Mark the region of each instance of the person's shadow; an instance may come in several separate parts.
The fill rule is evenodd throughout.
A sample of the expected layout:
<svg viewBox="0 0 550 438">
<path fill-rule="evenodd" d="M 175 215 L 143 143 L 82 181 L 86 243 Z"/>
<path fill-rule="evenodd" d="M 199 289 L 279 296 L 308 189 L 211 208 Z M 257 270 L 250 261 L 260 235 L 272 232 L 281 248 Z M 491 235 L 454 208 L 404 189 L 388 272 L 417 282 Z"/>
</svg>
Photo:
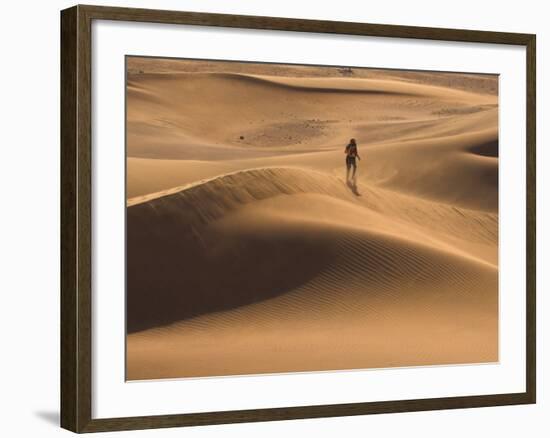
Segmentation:
<svg viewBox="0 0 550 438">
<path fill-rule="evenodd" d="M 361 196 L 360 191 L 359 193 L 355 177 L 347 181 L 347 185 L 348 187 L 355 196 Z"/>
</svg>

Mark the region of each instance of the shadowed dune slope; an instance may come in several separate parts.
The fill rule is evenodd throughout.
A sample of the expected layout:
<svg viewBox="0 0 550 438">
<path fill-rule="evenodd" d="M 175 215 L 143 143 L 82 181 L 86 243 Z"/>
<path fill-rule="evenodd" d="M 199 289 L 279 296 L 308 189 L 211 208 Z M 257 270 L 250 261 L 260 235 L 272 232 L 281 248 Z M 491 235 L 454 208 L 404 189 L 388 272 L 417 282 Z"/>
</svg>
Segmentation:
<svg viewBox="0 0 550 438">
<path fill-rule="evenodd" d="M 211 231 L 211 238 L 233 243 L 231 247 L 210 242 L 219 258 L 208 262 L 206 271 L 202 255 L 185 269 L 198 269 L 191 277 L 202 276 L 201 284 L 182 284 L 194 297 L 173 296 L 165 302 L 164 315 L 180 318 L 192 308 L 203 313 L 175 324 L 136 333 L 128 338 L 129 379 L 139 379 L 232 374 L 317 370 L 494 361 L 497 357 L 497 300 L 493 290 L 497 282 L 496 269 L 424 246 L 374 233 L 356 232 L 324 224 L 310 225 L 304 230 L 299 224 L 263 222 L 256 228 L 252 216 L 249 230 L 235 229 L 229 224 L 220 224 L 224 232 L 232 231 L 231 237 Z M 250 264 L 228 265 L 228 259 L 238 257 Z M 158 310 L 158 300 L 148 303 L 148 311 Z M 217 287 L 218 295 L 212 296 L 206 286 Z M 257 250 L 267 251 L 265 257 L 258 261 Z M 261 238 L 259 232 L 272 234 L 272 240 Z M 179 277 L 188 278 L 188 272 L 180 268 Z M 232 281 L 220 282 L 227 273 Z M 289 278 L 288 271 L 301 274 Z M 211 275 L 214 269 L 218 270 L 218 276 Z"/>
<path fill-rule="evenodd" d="M 443 226 L 430 223 L 412 209 L 413 203 L 403 198 L 388 200 L 391 194 L 368 189 L 362 193 L 365 200 L 356 198 L 339 179 L 311 171 L 288 168 L 267 168 L 234 173 L 190 186 L 131 200 L 128 209 L 128 289 L 133 292 L 128 297 L 128 330 L 132 332 L 219 310 L 225 310 L 255 301 L 274 297 L 292 290 L 328 269 L 334 263 L 331 241 L 323 230 L 335 229 L 343 236 L 348 232 L 356 233 L 366 245 L 382 236 L 392 242 L 392 246 L 410 248 L 410 254 L 397 263 L 402 265 L 417 252 L 439 254 L 436 258 L 458 259 L 492 273 L 496 269 L 489 260 L 469 254 L 471 247 L 490 246 L 497 237 L 490 232 L 493 217 L 463 210 L 451 209 L 443 205 L 431 204 L 434 213 L 445 219 Z M 474 216 L 478 220 L 464 232 L 459 245 L 445 238 L 449 228 L 472 222 Z M 265 210 L 267 200 L 273 207 L 251 229 L 248 219 Z M 230 231 L 224 233 L 219 224 L 238 214 Z M 382 266 L 368 266 L 369 271 L 382 275 Z M 275 230 L 280 223 L 289 224 L 280 233 Z M 261 223 L 270 224 L 266 230 L 261 230 Z M 273 208 L 288 198 L 294 200 Z M 299 205 L 307 205 L 308 209 L 300 209 Z M 258 291 L 263 283 L 263 292 Z"/>
<path fill-rule="evenodd" d="M 376 199 L 371 199 L 372 207 L 361 204 L 338 179 L 295 169 L 257 169 L 222 177 L 160 197 L 142 199 L 128 208 L 128 288 L 133 292 L 128 297 L 128 332 L 129 379 L 192 376 L 339 368 L 339 355 L 327 355 L 320 363 L 318 355 L 308 355 L 313 346 L 328 343 L 346 355 L 348 367 L 391 366 L 398 362 L 390 347 L 401 349 L 400 364 L 454 363 L 462 351 L 462 360 L 489 361 L 495 359 L 494 341 L 497 331 L 495 312 L 498 301 L 493 289 L 497 281 L 497 267 L 434 238 L 409 222 L 388 218 L 376 210 Z M 391 331 L 395 335 L 385 348 L 377 347 L 371 331 Z M 283 342 L 276 334 L 294 329 L 291 342 Z M 251 354 L 261 352 L 271 357 L 270 362 L 254 361 Z M 440 337 L 454 331 L 453 347 L 449 347 Z M 372 345 L 357 351 L 358 341 L 351 341 L 350 336 Z M 214 346 L 223 343 L 223 359 Z M 389 328 L 400 324 L 401 333 Z M 252 361 L 243 367 L 246 356 Z M 177 345 L 185 345 L 184 352 Z"/>
</svg>

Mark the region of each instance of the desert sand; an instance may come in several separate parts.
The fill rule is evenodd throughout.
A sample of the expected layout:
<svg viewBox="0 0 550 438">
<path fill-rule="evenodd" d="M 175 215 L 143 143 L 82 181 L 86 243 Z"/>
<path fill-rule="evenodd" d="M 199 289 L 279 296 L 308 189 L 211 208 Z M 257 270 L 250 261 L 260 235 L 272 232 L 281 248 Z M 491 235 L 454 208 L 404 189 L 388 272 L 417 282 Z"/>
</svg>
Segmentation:
<svg viewBox="0 0 550 438">
<path fill-rule="evenodd" d="M 493 362 L 498 361 L 498 78 L 488 75 L 396 71 L 133 58 L 128 58 L 127 93 L 127 376 L 128 380 Z M 355 184 L 346 184 L 344 148 L 352 137 L 357 139 L 360 157 Z"/>
</svg>

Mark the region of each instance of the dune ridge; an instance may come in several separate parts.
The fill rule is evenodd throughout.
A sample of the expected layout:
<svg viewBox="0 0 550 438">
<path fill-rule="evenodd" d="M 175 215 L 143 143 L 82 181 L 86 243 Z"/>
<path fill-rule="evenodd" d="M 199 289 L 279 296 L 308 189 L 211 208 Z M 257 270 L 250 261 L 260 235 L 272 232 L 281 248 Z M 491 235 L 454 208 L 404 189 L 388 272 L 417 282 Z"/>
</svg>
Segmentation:
<svg viewBox="0 0 550 438">
<path fill-rule="evenodd" d="M 147 221 L 151 224 L 158 220 L 159 215 L 185 216 L 181 222 L 191 233 L 195 227 L 207 224 L 247 204 L 284 195 L 309 194 L 317 194 L 345 201 L 360 208 L 354 215 L 363 213 L 366 209 L 381 216 L 391 217 L 393 221 L 400 219 L 419 226 L 429 227 L 431 233 L 440 228 L 447 235 L 453 229 L 463 229 L 462 239 L 473 242 L 495 244 L 498 236 L 494 231 L 496 216 L 492 214 L 426 201 L 374 187 L 364 187 L 361 198 L 351 192 L 342 179 L 311 170 L 292 167 L 279 168 L 259 168 L 236 171 L 187 185 L 127 200 L 128 216 L 134 224 L 140 221 Z M 350 227 L 356 222 L 350 221 Z M 324 211 L 325 216 L 331 212 Z M 177 222 L 176 218 L 169 221 Z"/>
<path fill-rule="evenodd" d="M 221 82 L 240 82 L 248 86 L 253 85 L 287 88 L 291 90 L 299 91 L 347 93 L 383 94 L 409 97 L 414 96 L 431 96 L 452 99 L 460 98 L 467 101 L 480 98 L 478 94 L 463 90 L 451 89 L 438 85 L 431 85 L 424 83 L 410 82 L 388 79 L 354 78 L 330 78 L 316 77 L 308 78 L 287 76 L 283 77 L 278 76 L 236 73 L 182 73 L 167 72 L 150 74 L 146 73 L 130 77 L 129 90 L 144 90 L 138 85 L 142 80 L 179 81 L 183 78 L 188 81 L 199 80 Z"/>
</svg>

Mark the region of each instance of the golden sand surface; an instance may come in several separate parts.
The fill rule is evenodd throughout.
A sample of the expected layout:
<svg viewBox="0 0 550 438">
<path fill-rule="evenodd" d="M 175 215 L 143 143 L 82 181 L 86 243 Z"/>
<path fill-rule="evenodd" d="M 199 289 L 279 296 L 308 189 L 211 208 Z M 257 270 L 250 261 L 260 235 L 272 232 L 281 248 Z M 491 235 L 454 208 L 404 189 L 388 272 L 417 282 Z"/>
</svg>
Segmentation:
<svg viewBox="0 0 550 438">
<path fill-rule="evenodd" d="M 236 63 L 129 58 L 127 84 L 127 373 L 129 380 L 489 362 L 498 361 L 498 77 L 486 75 L 351 69 Z M 360 157 L 355 183 L 347 183 L 344 149 L 351 137 L 357 140 Z"/>
</svg>

